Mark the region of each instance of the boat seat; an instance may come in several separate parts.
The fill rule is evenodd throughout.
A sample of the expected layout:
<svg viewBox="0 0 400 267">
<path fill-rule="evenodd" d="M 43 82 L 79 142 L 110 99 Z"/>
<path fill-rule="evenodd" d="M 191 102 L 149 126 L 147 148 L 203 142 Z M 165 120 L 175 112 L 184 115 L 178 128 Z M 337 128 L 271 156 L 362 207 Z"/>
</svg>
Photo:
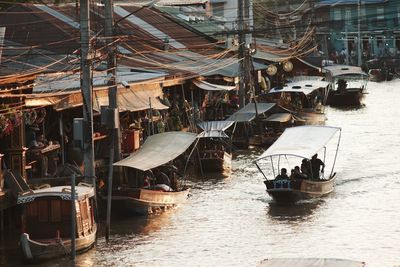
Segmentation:
<svg viewBox="0 0 400 267">
<path fill-rule="evenodd" d="M 289 180 L 275 180 L 274 182 L 273 180 L 274 188 L 285 188 L 290 189 L 291 187 L 291 181 Z"/>
</svg>

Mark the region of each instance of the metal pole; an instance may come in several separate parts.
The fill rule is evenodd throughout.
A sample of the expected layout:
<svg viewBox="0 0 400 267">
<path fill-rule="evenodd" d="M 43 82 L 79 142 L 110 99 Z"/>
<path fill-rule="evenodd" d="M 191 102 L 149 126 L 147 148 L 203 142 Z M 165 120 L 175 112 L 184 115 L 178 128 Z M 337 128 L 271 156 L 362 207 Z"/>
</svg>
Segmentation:
<svg viewBox="0 0 400 267">
<path fill-rule="evenodd" d="M 238 49 L 239 69 L 239 108 L 243 108 L 245 105 L 245 94 L 246 86 L 244 77 L 245 69 L 245 40 L 243 30 L 243 0 L 238 0 L 238 39 L 239 45 Z"/>
<path fill-rule="evenodd" d="M 71 179 L 71 258 L 73 262 L 73 266 L 75 266 L 76 254 L 76 245 L 75 241 L 76 237 L 76 211 L 75 200 L 76 196 L 75 187 L 75 174 L 72 174 Z"/>
<path fill-rule="evenodd" d="M 83 99 L 83 124 L 84 130 L 83 135 L 84 171 L 85 179 L 95 187 L 94 151 L 93 134 L 93 126 L 92 89 L 91 65 L 89 54 L 90 48 L 89 35 L 90 31 L 89 14 L 89 4 L 88 0 L 80 0 L 80 22 L 81 44 L 81 88 Z"/>
<path fill-rule="evenodd" d="M 65 163 L 65 145 L 64 141 L 65 141 L 64 135 L 63 120 L 63 114 L 61 111 L 59 118 L 59 128 L 61 140 L 60 139 L 61 149 L 61 162 L 63 166 Z"/>
<path fill-rule="evenodd" d="M 155 133 L 154 129 L 153 114 L 151 101 L 151 97 L 149 97 L 149 109 L 150 129 L 151 133 L 149 134 L 154 135 Z"/>
<path fill-rule="evenodd" d="M 115 155 L 114 156 L 116 161 L 121 160 L 121 133 L 118 120 L 119 120 L 118 101 L 117 88 L 117 70 L 116 49 L 116 45 L 112 44 L 114 35 L 113 4 L 113 0 L 105 0 L 104 5 L 105 3 L 105 34 L 108 47 L 107 73 L 109 77 L 108 86 L 109 108 L 115 110 L 117 108 L 118 116 L 113 116 L 114 121 L 114 125 L 117 125 L 119 127 L 113 127 L 113 134 L 118 138 L 113 138 L 113 143 L 111 144 L 115 147 L 114 151 Z"/>
<path fill-rule="evenodd" d="M 358 66 L 361 66 L 362 64 L 362 56 L 361 39 L 361 0 L 358 0 L 358 41 L 357 45 L 358 51 Z"/>
<path fill-rule="evenodd" d="M 110 231 L 110 221 L 111 215 L 112 195 L 112 188 L 113 172 L 114 152 L 114 147 L 113 145 L 115 136 L 112 133 L 111 146 L 110 150 L 109 169 L 108 177 L 107 190 L 107 203 L 106 232 L 105 234 L 107 243 L 109 241 Z"/>
</svg>

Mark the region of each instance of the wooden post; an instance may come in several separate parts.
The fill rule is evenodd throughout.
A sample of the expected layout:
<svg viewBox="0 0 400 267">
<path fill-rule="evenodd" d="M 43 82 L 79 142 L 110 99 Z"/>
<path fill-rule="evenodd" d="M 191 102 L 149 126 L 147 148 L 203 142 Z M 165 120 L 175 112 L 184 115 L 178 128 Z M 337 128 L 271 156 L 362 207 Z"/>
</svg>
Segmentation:
<svg viewBox="0 0 400 267">
<path fill-rule="evenodd" d="M 59 121 L 59 129 L 61 140 L 60 139 L 61 149 L 61 162 L 63 166 L 65 163 L 65 145 L 64 140 L 65 140 L 63 124 L 63 116 L 62 112 L 60 112 Z"/>
<path fill-rule="evenodd" d="M 106 232 L 105 234 L 107 243 L 109 241 L 110 231 L 110 219 L 111 215 L 112 195 L 112 186 L 113 172 L 114 152 L 114 147 L 115 146 L 111 145 L 110 150 L 110 154 L 109 165 L 110 163 L 108 176 L 107 191 L 107 205 L 106 224 Z M 114 142 L 114 133 L 112 136 L 111 144 L 115 143 Z"/>
<path fill-rule="evenodd" d="M 76 245 L 75 241 L 76 237 L 76 211 L 75 200 L 76 196 L 75 187 L 75 174 L 72 174 L 71 179 L 71 258 L 73 262 L 73 266 L 75 266 L 76 254 Z"/>
<path fill-rule="evenodd" d="M 150 129 L 150 135 L 154 135 L 155 131 L 154 130 L 153 113 L 151 99 L 151 97 L 149 97 L 149 113 Z"/>
<path fill-rule="evenodd" d="M 238 0 L 238 36 L 239 48 L 238 52 L 239 66 L 239 108 L 243 108 L 245 105 L 245 92 L 246 88 L 244 76 L 245 76 L 245 43 L 245 39 L 243 31 L 244 27 L 243 22 L 243 0 Z"/>
</svg>

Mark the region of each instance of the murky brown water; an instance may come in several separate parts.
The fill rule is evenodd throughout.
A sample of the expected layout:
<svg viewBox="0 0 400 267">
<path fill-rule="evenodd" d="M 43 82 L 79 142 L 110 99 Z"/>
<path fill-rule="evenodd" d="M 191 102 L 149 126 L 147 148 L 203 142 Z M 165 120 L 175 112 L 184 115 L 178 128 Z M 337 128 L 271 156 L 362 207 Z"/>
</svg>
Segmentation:
<svg viewBox="0 0 400 267">
<path fill-rule="evenodd" d="M 112 234 L 110 243 L 106 245 L 104 237 L 100 236 L 94 249 L 77 257 L 78 266 L 254 266 L 267 257 L 318 257 L 343 258 L 366 261 L 370 266 L 393 266 L 400 263 L 400 122 L 400 80 L 384 83 L 369 83 L 369 93 L 365 100 L 366 107 L 355 110 L 342 110 L 329 108 L 327 125 L 342 126 L 342 136 L 341 147 L 336 168 L 337 174 L 337 186 L 334 193 L 325 198 L 301 203 L 291 207 L 284 207 L 274 204 L 266 193 L 263 178 L 250 161 L 262 152 L 257 150 L 238 156 L 233 163 L 234 170 L 230 178 L 193 183 L 192 195 L 187 204 L 161 215 L 148 217 L 113 218 L 112 223 Z M 8 257 L 0 257 L 0 264 L 14 266 L 19 264 L 17 250 L 2 251 Z M 65 259 L 47 263 L 42 266 L 62 266 L 70 263 Z"/>
</svg>

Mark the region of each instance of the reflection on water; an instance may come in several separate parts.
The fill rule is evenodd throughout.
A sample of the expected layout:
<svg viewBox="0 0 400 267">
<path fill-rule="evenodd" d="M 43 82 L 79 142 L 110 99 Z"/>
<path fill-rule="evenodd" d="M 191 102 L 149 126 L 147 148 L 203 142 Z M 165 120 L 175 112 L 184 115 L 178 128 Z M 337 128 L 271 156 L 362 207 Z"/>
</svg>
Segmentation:
<svg viewBox="0 0 400 267">
<path fill-rule="evenodd" d="M 307 220 L 310 215 L 312 215 L 315 210 L 320 206 L 321 206 L 324 201 L 321 199 L 311 200 L 301 201 L 295 204 L 281 204 L 274 202 L 269 203 L 268 211 L 268 215 L 273 219 L 280 221 L 302 221 Z"/>
</svg>

